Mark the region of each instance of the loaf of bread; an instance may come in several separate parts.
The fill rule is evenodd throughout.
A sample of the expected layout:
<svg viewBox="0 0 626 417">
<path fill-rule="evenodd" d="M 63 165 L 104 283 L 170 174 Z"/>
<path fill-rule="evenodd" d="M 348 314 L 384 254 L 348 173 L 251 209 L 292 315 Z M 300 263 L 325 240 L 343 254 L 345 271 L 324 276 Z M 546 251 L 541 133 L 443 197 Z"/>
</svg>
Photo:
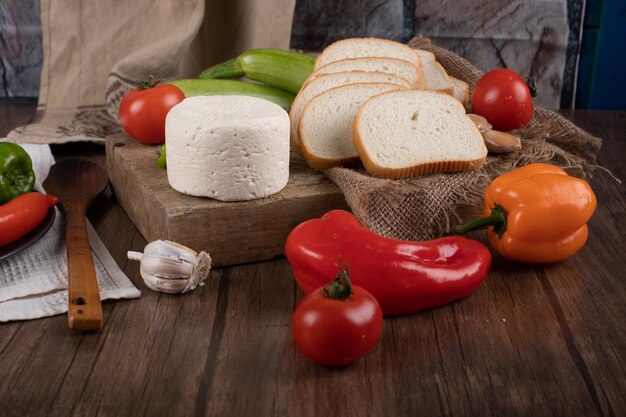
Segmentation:
<svg viewBox="0 0 626 417">
<path fill-rule="evenodd" d="M 422 89 L 426 87 L 426 81 L 424 77 L 420 77 L 422 71 L 418 71 L 418 68 L 410 62 L 394 58 L 378 57 L 365 57 L 361 58 L 350 58 L 332 62 L 321 67 L 312 74 L 313 78 L 322 75 L 340 72 L 353 71 L 378 72 L 386 73 L 395 75 L 407 80 L 410 84 L 412 88 Z"/>
<path fill-rule="evenodd" d="M 398 85 L 386 83 L 359 83 L 333 88 L 314 97 L 305 107 L 300 120 L 299 126 L 302 154 L 312 168 L 322 170 L 337 165 L 347 164 L 358 161 L 359 155 L 354 146 L 352 129 L 353 121 L 363 102 L 372 97 L 385 92 L 394 91 L 400 89 Z"/>
<path fill-rule="evenodd" d="M 482 165 L 486 158 L 487 151 L 481 134 L 470 118 L 466 116 L 465 111 L 461 103 L 449 95 L 431 91 L 419 90 L 405 90 L 384 93 L 369 99 L 361 107 L 354 120 L 353 132 L 354 144 L 367 171 L 372 175 L 395 179 L 436 172 L 447 172 L 469 170 Z"/>
<path fill-rule="evenodd" d="M 335 42 L 324 49 L 321 54 L 317 57 L 314 69 L 316 70 L 329 63 L 349 58 L 372 57 L 387 57 L 405 60 L 416 66 L 420 66 L 420 60 L 415 50 L 404 44 L 389 40 L 377 38 L 350 38 Z"/>
<path fill-rule="evenodd" d="M 298 127 L 302 111 L 307 103 L 315 96 L 332 88 L 357 83 L 391 83 L 396 85 L 400 88 L 412 88 L 411 84 L 405 79 L 395 75 L 379 72 L 349 71 L 323 75 L 311 79 L 306 81 L 293 102 L 289 113 L 291 125 L 291 145 L 293 150 L 297 153 L 301 153 L 300 148 L 300 142 L 298 134 Z"/>
</svg>

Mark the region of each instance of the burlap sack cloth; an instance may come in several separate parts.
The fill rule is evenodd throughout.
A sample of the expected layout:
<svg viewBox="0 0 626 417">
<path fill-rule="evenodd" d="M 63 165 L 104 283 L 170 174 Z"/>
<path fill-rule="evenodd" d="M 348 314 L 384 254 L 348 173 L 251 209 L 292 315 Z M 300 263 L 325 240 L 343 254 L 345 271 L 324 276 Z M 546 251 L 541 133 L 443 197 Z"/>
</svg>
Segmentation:
<svg viewBox="0 0 626 417">
<path fill-rule="evenodd" d="M 587 133 L 556 113 L 542 108 L 535 108 L 534 116 L 528 126 L 513 133 L 522 138 L 523 145 L 520 152 L 496 156 L 489 155 L 486 162 L 481 168 L 467 172 L 425 175 L 404 180 L 386 180 L 369 176 L 364 171 L 345 168 L 333 168 L 325 172 L 342 190 L 349 205 L 360 222 L 372 230 L 385 236 L 401 239 L 424 240 L 435 238 L 451 231 L 454 226 L 480 214 L 483 204 L 483 191 L 494 177 L 515 167 L 533 162 L 547 162 L 567 168 L 573 175 L 589 176 L 595 167 L 596 155 L 602 140 Z M 447 50 L 432 45 L 429 39 L 415 38 L 408 43 L 411 47 L 432 51 L 450 75 L 468 82 L 471 90 L 483 73 L 466 60 Z"/>
<path fill-rule="evenodd" d="M 122 95 L 150 74 L 161 80 L 195 77 L 209 65 L 229 59 L 250 48 L 259 47 L 288 48 L 295 0 L 105 0 L 91 1 L 69 0 L 41 0 L 41 14 L 44 56 L 37 114 L 33 123 L 13 130 L 8 136 L 19 141 L 35 143 L 61 143 L 77 141 L 103 142 L 106 136 L 121 131 L 117 118 L 117 111 Z"/>
</svg>

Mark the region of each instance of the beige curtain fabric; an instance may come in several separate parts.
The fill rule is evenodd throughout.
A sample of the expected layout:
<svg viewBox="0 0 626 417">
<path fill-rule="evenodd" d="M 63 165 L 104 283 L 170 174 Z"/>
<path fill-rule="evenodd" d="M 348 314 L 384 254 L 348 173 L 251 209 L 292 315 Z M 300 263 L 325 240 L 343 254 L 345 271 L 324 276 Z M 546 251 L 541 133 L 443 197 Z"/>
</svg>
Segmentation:
<svg viewBox="0 0 626 417">
<path fill-rule="evenodd" d="M 212 64 L 231 58 L 248 49 L 258 47 L 288 48 L 295 0 L 126 0 L 83 1 L 79 0 L 41 0 L 41 11 L 44 57 L 37 114 L 32 124 L 14 129 L 8 136 L 19 141 L 37 143 L 61 143 L 77 141 L 103 142 L 105 136 L 121 131 L 117 119 L 117 108 L 124 93 L 151 74 L 162 80 L 196 77 L 202 69 Z"/>
</svg>

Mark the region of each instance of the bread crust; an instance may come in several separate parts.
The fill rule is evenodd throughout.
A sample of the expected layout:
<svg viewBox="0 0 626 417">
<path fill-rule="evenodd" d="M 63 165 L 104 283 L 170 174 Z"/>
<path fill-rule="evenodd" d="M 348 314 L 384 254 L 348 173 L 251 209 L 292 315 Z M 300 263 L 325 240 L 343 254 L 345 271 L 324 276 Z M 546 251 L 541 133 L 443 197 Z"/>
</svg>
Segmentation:
<svg viewBox="0 0 626 417">
<path fill-rule="evenodd" d="M 346 63 L 358 61 L 392 61 L 407 65 L 414 69 L 416 82 L 414 85 L 411 80 L 404 77 L 396 73 L 389 72 L 389 74 L 395 75 L 405 80 L 409 83 L 409 88 L 421 88 L 421 86 L 425 85 L 425 81 L 421 64 L 417 66 L 410 62 L 402 59 L 390 57 L 360 57 L 358 58 L 346 58 L 341 60 L 330 62 L 320 67 L 316 70 L 307 78 L 303 84 L 304 86 L 313 79 L 322 75 L 330 74 L 335 72 L 323 73 L 324 70 L 341 63 Z M 383 71 L 365 71 L 368 72 L 385 72 Z M 347 72 L 345 71 L 336 71 L 339 72 Z M 356 71 L 363 71 L 361 70 L 353 70 Z"/>
<path fill-rule="evenodd" d="M 318 56 L 315 62 L 314 67 L 314 71 L 323 65 L 321 63 L 323 56 L 328 53 L 328 49 L 334 45 L 339 44 L 356 41 L 359 41 L 366 40 L 364 41 L 382 42 L 395 45 L 396 46 L 400 46 L 409 50 L 417 57 L 417 62 L 419 62 L 419 57 L 417 53 L 414 49 L 402 43 L 386 39 L 371 37 L 367 37 L 363 38 L 350 38 L 344 39 L 334 42 L 326 47 Z"/>
<path fill-rule="evenodd" d="M 380 177 L 392 179 L 403 179 L 415 176 L 433 173 L 468 171 L 479 167 L 486 161 L 487 152 L 484 157 L 473 160 L 466 161 L 460 160 L 438 161 L 414 165 L 401 168 L 391 168 L 379 166 L 374 162 L 363 143 L 362 136 L 359 129 L 359 126 L 362 115 L 362 111 L 368 104 L 372 100 L 379 98 L 384 95 L 391 94 L 397 94 L 397 91 L 389 91 L 370 98 L 364 102 L 354 118 L 352 132 L 354 145 L 366 170 L 370 175 Z M 470 125 L 476 132 L 481 137 L 479 130 L 472 122 Z M 447 94 L 439 91 L 428 90 L 429 93 L 438 94 Z M 461 103 L 455 100 L 461 107 Z"/>
</svg>

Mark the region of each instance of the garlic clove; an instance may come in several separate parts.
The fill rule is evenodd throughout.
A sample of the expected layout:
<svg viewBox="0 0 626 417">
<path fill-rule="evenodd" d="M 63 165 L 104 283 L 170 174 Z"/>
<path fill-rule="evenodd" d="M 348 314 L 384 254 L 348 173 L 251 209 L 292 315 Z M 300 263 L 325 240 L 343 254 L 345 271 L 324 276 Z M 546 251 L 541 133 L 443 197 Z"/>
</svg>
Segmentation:
<svg viewBox="0 0 626 417">
<path fill-rule="evenodd" d="M 477 114 L 469 113 L 471 114 L 467 114 L 467 115 L 474 123 L 477 127 L 481 133 L 492 129 L 492 125 L 488 122 L 486 118 Z"/>
<path fill-rule="evenodd" d="M 188 279 L 163 279 L 155 277 L 150 275 L 146 275 L 142 274 L 144 282 L 149 289 L 156 291 L 168 293 L 172 294 L 183 293 L 188 283 Z"/>
<path fill-rule="evenodd" d="M 487 149 L 490 153 L 508 153 L 521 148 L 521 139 L 508 133 L 495 130 L 490 130 L 488 131 L 481 132 Z"/>
<path fill-rule="evenodd" d="M 211 265 L 211 257 L 205 252 L 198 253 L 187 247 L 171 241 L 159 240 L 148 243 L 144 249 L 144 253 L 128 251 L 128 259 L 141 261 L 140 272 L 146 285 L 152 290 L 170 293 L 183 293 L 188 292 L 203 284 L 209 273 Z"/>
</svg>

